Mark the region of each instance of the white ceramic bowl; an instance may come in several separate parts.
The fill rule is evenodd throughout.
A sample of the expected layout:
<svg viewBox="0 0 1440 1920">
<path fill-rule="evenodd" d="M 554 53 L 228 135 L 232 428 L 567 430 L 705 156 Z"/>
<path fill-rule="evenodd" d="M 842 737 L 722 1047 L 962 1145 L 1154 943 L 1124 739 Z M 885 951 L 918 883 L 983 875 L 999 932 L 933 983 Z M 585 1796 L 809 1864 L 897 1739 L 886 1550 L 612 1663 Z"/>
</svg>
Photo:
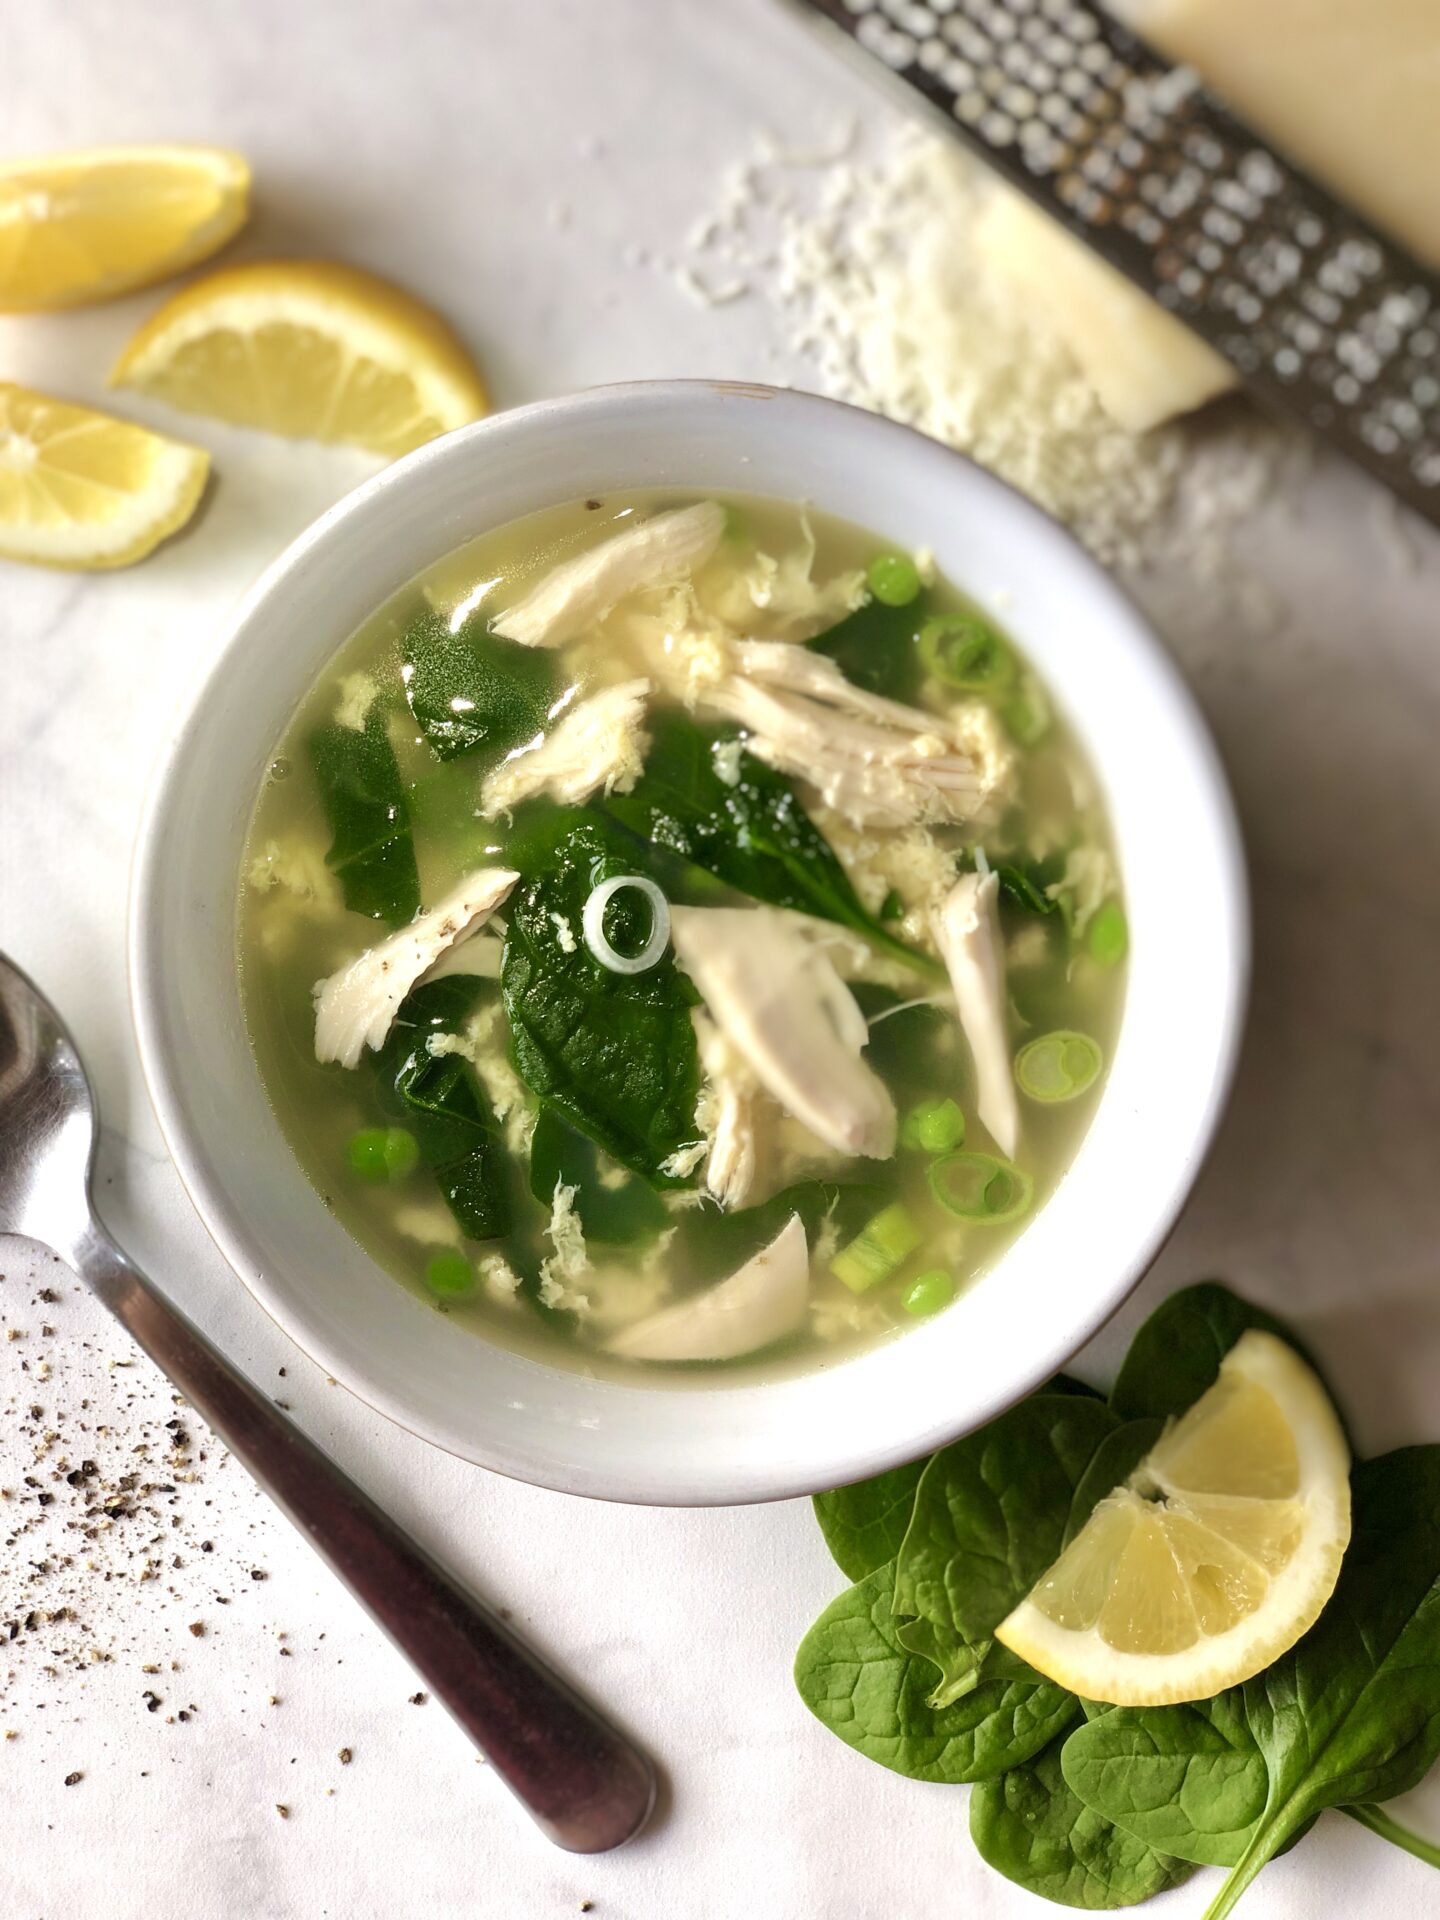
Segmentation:
<svg viewBox="0 0 1440 1920">
<path fill-rule="evenodd" d="M 628 1501 L 685 1504 L 745 1502 L 799 1493 L 870 1476 L 979 1425 L 1058 1368 L 1122 1301 L 1165 1239 L 1194 1181 L 1223 1104 L 1236 1055 L 1249 964 L 1244 869 L 1232 806 L 1210 738 L 1174 668 L 1128 600 L 1068 536 L 1007 486 L 938 444 L 878 417 L 800 393 L 687 381 L 613 388 L 503 414 L 420 449 L 341 501 L 270 567 L 236 612 L 208 680 L 166 748 L 141 831 L 131 913 L 132 992 L 141 1053 L 163 1132 L 195 1204 L 228 1260 L 274 1319 L 338 1379 L 400 1424 L 474 1463 L 558 1489 Z M 264 767 L 295 707 L 337 648 L 379 602 L 466 539 L 526 513 L 590 493 L 651 486 L 747 491 L 812 503 L 910 548 L 931 547 L 944 573 L 1001 615 L 1064 706 L 1103 779 L 1123 866 L 1133 951 L 1122 1035 L 1095 1121 L 1057 1191 L 993 1272 L 938 1321 L 853 1359 L 790 1380 L 681 1390 L 601 1382 L 522 1358 L 459 1330 L 387 1276 L 345 1232 L 300 1172 L 270 1111 L 245 1034 L 235 964 L 236 891 L 243 837 Z"/>
</svg>

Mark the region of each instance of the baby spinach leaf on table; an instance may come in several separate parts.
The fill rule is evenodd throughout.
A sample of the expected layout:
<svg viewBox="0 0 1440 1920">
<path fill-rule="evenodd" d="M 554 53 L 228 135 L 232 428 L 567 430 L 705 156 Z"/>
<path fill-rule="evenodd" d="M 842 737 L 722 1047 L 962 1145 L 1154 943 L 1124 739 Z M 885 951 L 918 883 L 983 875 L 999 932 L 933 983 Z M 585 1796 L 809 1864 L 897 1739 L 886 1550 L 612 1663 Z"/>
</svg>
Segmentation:
<svg viewBox="0 0 1440 1920">
<path fill-rule="evenodd" d="M 1080 1513 L 1076 1496 L 1105 1442 L 1121 1427 L 1115 1415 L 1102 1402 L 1068 1394 L 1040 1394 L 1020 1403 L 992 1423 L 933 1455 L 919 1482 L 911 1521 L 897 1560 L 894 1611 L 908 1620 L 897 1630 L 905 1646 L 931 1660 L 942 1676 L 934 1697 L 940 1705 L 974 1682 L 996 1627 L 1048 1569 L 1088 1510 Z"/>
<path fill-rule="evenodd" d="M 1006 1678 L 983 1680 L 950 1706 L 935 1710 L 927 1700 L 933 1678 L 926 1661 L 910 1653 L 897 1639 L 891 1609 L 893 1566 L 883 1566 L 840 1595 L 817 1620 L 803 1640 L 796 1656 L 795 1681 L 804 1703 L 827 1728 L 864 1756 L 908 1777 L 961 1784 L 1001 1772 L 1048 1744 L 1076 1711 L 1073 1699 L 1056 1689 L 1037 1690 L 1029 1681 Z"/>
<path fill-rule="evenodd" d="M 1232 1866 L 1240 1860 L 1266 1804 L 1268 1769 L 1245 1716 L 1238 1688 L 1211 1700 L 1157 1708 L 1108 1710 L 1074 1731 L 1065 1742 L 1062 1764 L 1068 1785 L 1087 1804 L 1151 1846 L 1201 1865 Z"/>
<path fill-rule="evenodd" d="M 479 621 L 470 621 L 456 634 L 441 614 L 429 608 L 411 624 L 404 639 L 402 674 L 410 710 L 433 752 L 442 760 L 483 750 L 493 759 L 541 732 L 561 687 L 555 655 L 490 634 Z"/>
<path fill-rule="evenodd" d="M 513 897 L 503 950 L 501 979 L 516 1068 L 530 1089 L 622 1165 L 658 1184 L 681 1185 L 660 1172 L 664 1161 L 697 1138 L 694 1116 L 700 1073 L 691 1015 L 694 993 L 668 953 L 645 973 L 619 974 L 600 964 L 579 934 L 585 902 L 596 885 L 609 876 L 634 870 L 633 856 L 610 825 L 594 815 L 569 825 L 547 863 L 528 875 Z"/>
<path fill-rule="evenodd" d="M 1102 1441 L 1076 1487 L 1065 1535 L 1065 1545 L 1076 1536 L 1100 1501 L 1130 1477 L 1161 1436 L 1164 1424 L 1157 1420 L 1135 1420 L 1124 1423 Z"/>
<path fill-rule="evenodd" d="M 576 1189 L 574 1203 L 587 1239 L 606 1244 L 626 1244 L 655 1236 L 670 1223 L 670 1214 L 654 1190 L 626 1169 L 608 1168 L 610 1174 L 624 1174 L 619 1182 L 602 1177 L 601 1154 L 594 1142 L 568 1125 L 553 1108 L 545 1108 L 537 1118 L 530 1144 L 529 1183 L 532 1196 L 549 1210 L 557 1183 Z"/>
<path fill-rule="evenodd" d="M 332 837 L 325 861 L 339 879 L 347 908 L 395 927 L 405 925 L 420 909 L 420 891 L 407 800 L 381 708 L 372 706 L 361 730 L 332 723 L 317 728 L 308 739 L 309 754 Z"/>
<path fill-rule="evenodd" d="M 507 1155 L 493 1115 L 468 1063 L 458 1055 L 431 1056 L 427 1043 L 434 1034 L 455 1032 L 468 1016 L 481 989 L 476 980 L 457 974 L 417 988 L 406 998 L 375 1064 L 381 1105 L 416 1136 L 422 1165 L 433 1174 L 450 1210 L 466 1235 L 480 1241 L 506 1233 L 512 1221 Z"/>
<path fill-rule="evenodd" d="M 1382 1808 L 1372 1804 L 1363 1803 L 1344 1807 L 1342 1811 L 1355 1821 L 1402 1850 L 1433 1867 L 1440 1868 L 1440 1843 L 1431 1842 L 1413 1832 L 1384 1812 Z"/>
<path fill-rule="evenodd" d="M 832 1556 L 848 1578 L 856 1582 L 896 1558 L 913 1510 L 915 1491 L 927 1460 L 921 1459 L 861 1482 L 813 1496 L 814 1512 Z"/>
<path fill-rule="evenodd" d="M 890 935 L 862 906 L 837 856 L 810 820 L 789 780 L 747 752 L 740 752 L 734 782 L 721 778 L 715 756 L 739 739 L 734 729 L 701 728 L 677 710 L 655 712 L 650 719 L 651 742 L 642 776 L 627 794 L 613 793 L 604 802 L 609 812 L 641 840 L 661 847 L 724 881 L 728 886 L 768 904 L 798 910 L 849 928 L 910 966 L 925 970 L 933 963 Z"/>
<path fill-rule="evenodd" d="M 1109 1397 L 1112 1408 L 1124 1418 L 1174 1419 L 1187 1410 L 1215 1382 L 1223 1359 L 1245 1331 L 1253 1329 L 1272 1333 L 1297 1349 L 1313 1368 L 1314 1363 L 1292 1331 L 1267 1311 L 1239 1297 L 1220 1282 L 1199 1282 L 1172 1295 L 1155 1310 L 1136 1332 Z"/>
<path fill-rule="evenodd" d="M 1356 1466 L 1353 1477 L 1355 1529 L 1335 1591 L 1315 1627 L 1288 1653 L 1243 1686 L 1186 1708 L 1116 1709 L 1073 1733 L 1063 1752 L 1066 1779 L 1088 1804 L 1142 1839 L 1234 1867 L 1210 1913 L 1212 1920 L 1229 1913 L 1257 1873 L 1325 1808 L 1381 1802 L 1418 1785 L 1440 1752 L 1440 1446 L 1405 1449 Z"/>
<path fill-rule="evenodd" d="M 1404 1449 L 1358 1465 L 1352 1479 L 1357 1523 L 1334 1594 L 1317 1624 L 1289 1654 L 1242 1687 L 1244 1711 L 1270 1773 L 1267 1804 L 1242 1856 L 1206 1918 L 1223 1920 L 1261 1869 L 1311 1817 L 1327 1807 L 1382 1802 L 1418 1785 L 1440 1752 L 1440 1445 Z"/>
<path fill-rule="evenodd" d="M 977 1784 L 970 1794 L 970 1832 L 981 1858 L 1017 1885 L 1052 1902 L 1091 1911 L 1110 1910 L 1138 1904 L 1184 1881 L 1194 1870 L 1190 1864 L 1159 1854 L 1091 1809 L 1072 1792 L 1062 1774 L 1058 1740 L 1028 1760 Z"/>
<path fill-rule="evenodd" d="M 872 599 L 808 643 L 809 650 L 833 660 L 853 685 L 872 693 L 914 705 L 926 673 L 919 654 L 919 634 L 929 616 L 928 597 L 924 592 L 903 607 L 892 607 Z"/>
</svg>

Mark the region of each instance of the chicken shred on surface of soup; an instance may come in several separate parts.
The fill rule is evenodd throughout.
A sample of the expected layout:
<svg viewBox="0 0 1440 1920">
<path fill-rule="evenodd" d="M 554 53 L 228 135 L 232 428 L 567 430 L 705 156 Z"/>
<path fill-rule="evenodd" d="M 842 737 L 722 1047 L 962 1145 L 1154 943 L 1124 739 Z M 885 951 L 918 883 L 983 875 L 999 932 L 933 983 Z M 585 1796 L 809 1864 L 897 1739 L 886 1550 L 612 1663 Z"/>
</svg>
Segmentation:
<svg viewBox="0 0 1440 1920">
<path fill-rule="evenodd" d="M 507 1347 L 605 1375 L 689 1380 L 827 1365 L 957 1302 L 1047 1199 L 1092 1117 L 1122 1013 L 1127 929 L 1109 827 L 1093 772 L 1043 684 L 996 622 L 914 556 L 847 525 L 778 501 L 647 493 L 576 502 L 500 528 L 447 557 L 382 607 L 339 651 L 285 731 L 257 801 L 241 875 L 238 941 L 247 1023 L 270 1102 L 300 1164 L 344 1225 L 400 1283 Z"/>
</svg>

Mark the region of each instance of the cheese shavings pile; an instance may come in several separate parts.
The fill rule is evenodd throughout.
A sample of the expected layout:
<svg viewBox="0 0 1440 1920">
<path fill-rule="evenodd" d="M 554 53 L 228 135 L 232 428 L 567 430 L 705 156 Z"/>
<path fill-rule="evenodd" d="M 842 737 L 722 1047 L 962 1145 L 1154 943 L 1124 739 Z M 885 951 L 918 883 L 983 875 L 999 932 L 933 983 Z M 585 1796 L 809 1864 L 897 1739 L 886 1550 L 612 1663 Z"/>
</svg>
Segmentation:
<svg viewBox="0 0 1440 1920">
<path fill-rule="evenodd" d="M 858 151 L 853 127 L 822 151 L 793 154 L 762 135 L 752 158 L 726 173 L 717 208 L 692 227 L 679 285 L 702 304 L 725 304 L 745 293 L 762 298 L 776 315 L 782 346 L 812 362 L 820 390 L 916 427 L 970 455 L 1066 523 L 1105 562 L 1134 568 L 1175 546 L 1203 568 L 1219 565 L 1219 540 L 1272 488 L 1285 442 L 1279 432 L 1237 405 L 1226 413 L 1223 433 L 1191 422 L 1136 435 L 1110 421 L 1068 349 L 1022 296 L 983 265 L 974 233 L 991 181 L 955 143 L 905 128 L 869 158 Z"/>
</svg>

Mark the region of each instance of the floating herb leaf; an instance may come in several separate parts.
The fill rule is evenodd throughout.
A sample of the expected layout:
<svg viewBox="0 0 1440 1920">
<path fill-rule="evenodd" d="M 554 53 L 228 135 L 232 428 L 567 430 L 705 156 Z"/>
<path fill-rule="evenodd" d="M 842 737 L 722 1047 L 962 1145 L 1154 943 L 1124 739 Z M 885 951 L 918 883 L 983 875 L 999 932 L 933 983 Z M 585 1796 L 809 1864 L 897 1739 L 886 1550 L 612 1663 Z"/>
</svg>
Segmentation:
<svg viewBox="0 0 1440 1920">
<path fill-rule="evenodd" d="M 692 991 L 668 954 L 644 973 L 625 975 L 609 970 L 591 953 L 580 934 L 584 904 L 600 880 L 634 869 L 633 852 L 599 815 L 564 821 L 551 853 L 538 870 L 529 869 L 514 899 L 503 951 L 501 979 L 516 1067 L 533 1092 L 621 1164 L 659 1184 L 681 1184 L 662 1174 L 663 1163 L 697 1138 L 694 1117 L 699 1078 L 697 1051 L 691 1019 Z"/>
<path fill-rule="evenodd" d="M 606 1244 L 627 1244 L 655 1236 L 670 1223 L 670 1214 L 651 1187 L 624 1168 L 601 1164 L 601 1150 L 588 1138 L 571 1127 L 554 1108 L 545 1108 L 538 1117 L 530 1143 L 529 1187 L 535 1199 L 549 1210 L 557 1183 L 576 1188 L 574 1203 L 588 1241 Z"/>
<path fill-rule="evenodd" d="M 413 621 L 404 640 L 402 674 L 410 710 L 433 752 L 442 759 L 484 751 L 491 760 L 541 732 L 561 686 L 555 656 L 491 634 L 476 620 L 454 633 L 441 614 L 429 608 Z"/>
<path fill-rule="evenodd" d="M 794 909 L 846 926 L 912 967 L 927 969 L 934 965 L 888 933 L 862 906 L 839 860 L 807 815 L 790 781 L 742 749 L 733 729 L 702 729 L 676 710 L 654 713 L 644 774 L 628 794 L 611 794 L 606 807 L 631 832 L 713 875 L 735 889 L 772 905 Z"/>
<path fill-rule="evenodd" d="M 431 1055 L 427 1045 L 432 1035 L 455 1032 L 468 1016 L 481 989 L 475 978 L 457 974 L 415 989 L 402 1005 L 383 1048 L 375 1059 L 381 1106 L 404 1123 L 417 1140 L 421 1164 L 433 1174 L 449 1208 L 466 1235 L 480 1241 L 506 1233 L 512 1221 L 506 1154 L 493 1116 L 467 1062 L 457 1054 Z"/>
<path fill-rule="evenodd" d="M 919 634 L 927 623 L 929 597 L 924 591 L 902 607 L 888 606 L 873 598 L 809 643 L 810 650 L 834 661 L 852 684 L 864 690 L 913 705 L 926 673 L 919 652 Z"/>
<path fill-rule="evenodd" d="M 382 710 L 373 705 L 360 730 L 331 722 L 315 730 L 308 742 L 310 758 L 333 839 L 325 860 L 339 878 L 347 908 L 395 927 L 406 924 L 420 909 L 420 890 L 407 801 Z"/>
</svg>

